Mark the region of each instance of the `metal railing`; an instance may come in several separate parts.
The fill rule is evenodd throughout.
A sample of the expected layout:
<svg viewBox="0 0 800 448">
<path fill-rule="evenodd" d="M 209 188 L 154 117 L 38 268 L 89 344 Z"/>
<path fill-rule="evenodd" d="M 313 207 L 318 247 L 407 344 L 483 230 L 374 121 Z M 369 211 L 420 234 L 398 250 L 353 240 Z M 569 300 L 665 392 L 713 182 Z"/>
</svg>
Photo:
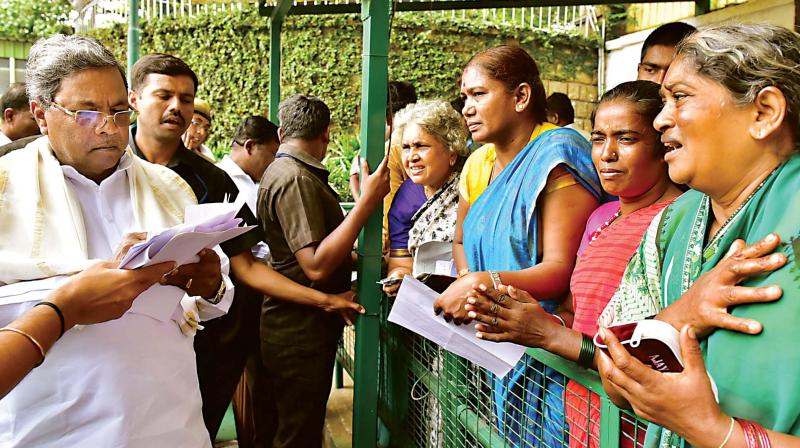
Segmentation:
<svg viewBox="0 0 800 448">
<path fill-rule="evenodd" d="M 503 382 L 488 372 L 418 336 L 386 321 L 392 302 L 384 296 L 381 307 L 381 333 L 377 341 L 379 357 L 377 368 L 357 375 L 377 375 L 379 390 L 378 416 L 383 433 L 377 446 L 456 448 L 472 447 L 491 448 L 507 447 L 534 448 L 592 448 L 643 447 L 646 424 L 631 414 L 616 407 L 605 394 L 596 372 L 584 369 L 569 361 L 539 349 L 529 349 L 522 365 L 517 366 L 508 376 L 517 378 L 511 384 Z M 356 377 L 352 367 L 359 351 L 354 342 L 354 329 L 345 332 L 337 357 L 340 366 L 354 377 L 354 381 L 375 379 Z M 366 404 L 355 401 L 354 410 Z"/>
<path fill-rule="evenodd" d="M 497 24 L 512 24 L 524 28 L 555 31 L 577 31 L 589 36 L 600 32 L 596 7 L 589 5 L 580 6 L 499 8 L 476 10 L 445 10 L 430 13 L 449 17 L 474 20 Z M 144 20 L 171 17 L 191 16 L 199 14 L 224 14 L 233 11 L 255 6 L 255 0 L 140 0 L 139 17 Z M 90 0 L 78 13 L 75 24 L 79 32 L 128 21 L 128 0 Z M 311 6 L 359 4 L 357 0 L 310 0 L 296 3 Z M 275 0 L 266 0 L 266 6 L 274 5 Z M 421 12 L 406 12 L 402 14 L 418 14 Z"/>
<path fill-rule="evenodd" d="M 241 10 L 255 4 L 255 0 L 140 0 L 139 9 L 139 18 L 144 20 L 149 19 L 159 19 L 167 17 L 173 17 L 192 16 L 200 14 L 221 14 L 228 13 L 233 10 Z M 92 29 L 106 27 L 116 23 L 122 23 L 128 21 L 129 9 L 128 0 L 92 0 L 79 11 L 75 23 L 76 30 L 81 33 Z"/>
</svg>

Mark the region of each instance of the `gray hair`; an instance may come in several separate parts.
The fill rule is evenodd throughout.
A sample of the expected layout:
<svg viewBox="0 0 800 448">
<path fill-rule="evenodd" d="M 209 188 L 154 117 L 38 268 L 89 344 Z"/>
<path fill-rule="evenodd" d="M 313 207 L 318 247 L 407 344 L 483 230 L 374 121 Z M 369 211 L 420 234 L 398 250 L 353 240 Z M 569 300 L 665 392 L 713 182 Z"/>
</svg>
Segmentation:
<svg viewBox="0 0 800 448">
<path fill-rule="evenodd" d="M 314 96 L 299 94 L 295 94 L 284 100 L 279 104 L 279 110 L 278 114 L 283 138 L 296 138 L 310 140 L 320 137 L 330 125 L 330 109 L 322 100 Z"/>
<path fill-rule="evenodd" d="M 26 68 L 26 90 L 31 101 L 36 101 L 40 106 L 47 108 L 59 90 L 64 79 L 76 73 L 87 69 L 111 67 L 118 69 L 127 90 L 127 82 L 125 78 L 125 71 L 110 51 L 94 38 L 80 35 L 68 35 L 57 34 L 50 37 L 38 40 L 31 48 Z"/>
<path fill-rule="evenodd" d="M 467 140 L 469 135 L 463 116 L 446 101 L 438 99 L 434 100 L 422 100 L 408 106 L 401 110 L 395 115 L 394 122 L 395 129 L 392 136 L 392 142 L 396 144 L 402 141 L 402 135 L 406 127 L 410 124 L 416 124 L 426 132 L 435 138 L 445 146 L 451 154 L 454 153 L 460 156 L 468 156 Z"/>
<path fill-rule="evenodd" d="M 681 56 L 693 63 L 700 74 L 722 84 L 732 95 L 737 104 L 742 105 L 752 104 L 761 90 L 771 86 L 778 88 L 785 96 L 787 104 L 787 122 L 796 138 L 800 133 L 800 34 L 772 24 L 724 24 L 701 29 L 683 40 L 676 48 L 676 57 Z"/>
</svg>

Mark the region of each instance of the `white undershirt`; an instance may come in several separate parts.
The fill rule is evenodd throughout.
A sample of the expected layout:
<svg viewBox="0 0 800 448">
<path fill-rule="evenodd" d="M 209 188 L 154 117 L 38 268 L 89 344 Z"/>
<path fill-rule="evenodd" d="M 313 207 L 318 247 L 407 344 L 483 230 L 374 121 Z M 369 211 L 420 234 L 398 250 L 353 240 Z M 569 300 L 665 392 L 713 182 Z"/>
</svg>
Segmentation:
<svg viewBox="0 0 800 448">
<path fill-rule="evenodd" d="M 259 185 L 254 182 L 250 176 L 241 169 L 229 155 L 225 155 L 221 161 L 216 164 L 217 167 L 225 171 L 234 182 L 239 191 L 239 195 L 237 196 L 237 200 L 244 200 L 251 210 L 254 216 L 258 216 L 257 207 L 257 198 Z M 268 245 L 262 241 L 252 248 L 253 255 L 258 259 L 269 261 L 270 257 L 270 251 Z"/>
<path fill-rule="evenodd" d="M 7 144 L 12 142 L 12 140 L 3 133 L 1 129 L 0 132 L 0 146 Z"/>
<path fill-rule="evenodd" d="M 192 337 L 183 336 L 175 320 L 162 322 L 150 317 L 129 312 L 117 320 L 100 324 L 77 327 L 67 332 L 51 349 L 44 363 L 35 369 L 8 395 L 0 401 L 0 448 L 20 447 L 62 448 L 67 447 L 188 448 L 207 448 L 211 446 L 203 421 Z M 67 166 L 63 167 L 68 187 L 73 189 L 82 208 L 90 258 L 110 258 L 125 232 L 133 230 L 135 226 L 128 176 L 131 163 L 126 154 L 115 172 L 98 185 Z M 230 279 L 223 275 L 228 291 L 216 306 L 201 299 L 197 301 L 202 320 L 217 317 L 227 312 L 233 295 Z M 0 326 L 6 325 L 31 307 L 36 301 L 27 301 L 22 304 L 0 306 Z M 221 254 L 224 275 L 228 272 L 228 259 Z"/>
<path fill-rule="evenodd" d="M 125 234 L 137 230 L 132 204 L 130 202 L 130 186 L 128 180 L 128 172 L 131 166 L 131 159 L 126 153 L 120 161 L 117 170 L 99 184 L 81 175 L 71 166 L 62 164 L 62 170 L 67 181 L 81 204 L 87 241 L 88 257 L 92 259 L 112 259 L 115 251 Z"/>
</svg>

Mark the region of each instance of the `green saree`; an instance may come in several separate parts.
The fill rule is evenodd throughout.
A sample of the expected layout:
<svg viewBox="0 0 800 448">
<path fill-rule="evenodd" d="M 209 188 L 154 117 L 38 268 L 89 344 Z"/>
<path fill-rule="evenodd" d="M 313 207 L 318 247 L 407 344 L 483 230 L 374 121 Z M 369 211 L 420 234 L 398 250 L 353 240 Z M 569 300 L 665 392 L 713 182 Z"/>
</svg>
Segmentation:
<svg viewBox="0 0 800 448">
<path fill-rule="evenodd" d="M 599 319 L 602 325 L 643 319 L 653 315 L 679 298 L 699 276 L 713 268 L 723 257 L 735 239 L 744 239 L 749 245 L 775 231 L 781 238 L 779 250 L 786 254 L 788 261 L 784 267 L 770 274 L 748 279 L 743 285 L 755 287 L 777 284 L 783 288 L 783 297 L 775 303 L 743 305 L 730 309 L 733 315 L 755 319 L 763 324 L 765 330 L 755 337 L 725 330 L 714 331 L 703 344 L 706 366 L 718 387 L 721 407 L 729 415 L 754 421 L 776 431 L 800 436 L 800 346 L 796 318 L 800 316 L 800 262 L 796 257 L 800 247 L 800 155 L 796 154 L 772 173 L 735 216 L 710 243 L 704 246 L 710 208 L 708 196 L 691 189 L 655 218 L 628 267 L 618 290 Z M 684 442 L 667 431 L 660 435 L 648 433 L 648 440 L 660 440 L 660 446 L 681 446 Z"/>
</svg>

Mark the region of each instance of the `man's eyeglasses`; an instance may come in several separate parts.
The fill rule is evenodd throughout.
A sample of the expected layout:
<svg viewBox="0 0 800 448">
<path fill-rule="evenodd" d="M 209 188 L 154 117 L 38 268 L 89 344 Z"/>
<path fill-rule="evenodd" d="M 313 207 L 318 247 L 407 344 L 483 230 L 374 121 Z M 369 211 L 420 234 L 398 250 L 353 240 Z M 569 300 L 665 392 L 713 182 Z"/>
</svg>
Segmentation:
<svg viewBox="0 0 800 448">
<path fill-rule="evenodd" d="M 73 118 L 78 125 L 84 127 L 88 127 L 96 130 L 101 128 L 111 119 L 115 126 L 120 127 L 129 126 L 136 115 L 136 111 L 130 109 L 105 116 L 104 112 L 83 110 L 71 111 L 52 101 L 50 105 L 67 115 Z"/>
<path fill-rule="evenodd" d="M 191 120 L 191 124 L 198 130 L 203 129 L 201 130 L 209 131 L 211 126 L 211 124 L 209 123 L 205 124 L 197 120 L 192 119 L 194 120 Z"/>
</svg>

